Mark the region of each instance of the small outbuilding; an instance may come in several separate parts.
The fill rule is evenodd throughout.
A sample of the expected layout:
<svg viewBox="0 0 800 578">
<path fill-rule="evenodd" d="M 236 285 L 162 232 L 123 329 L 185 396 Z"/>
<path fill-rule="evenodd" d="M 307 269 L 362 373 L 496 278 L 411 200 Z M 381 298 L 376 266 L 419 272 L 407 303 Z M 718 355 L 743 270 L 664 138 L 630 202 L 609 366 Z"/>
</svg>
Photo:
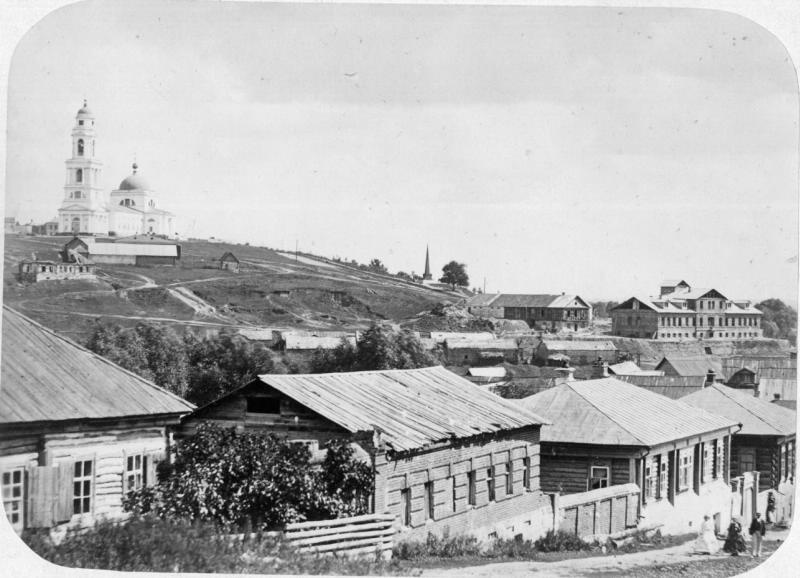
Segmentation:
<svg viewBox="0 0 800 578">
<path fill-rule="evenodd" d="M 226 270 L 234 273 L 238 273 L 240 266 L 240 262 L 236 256 L 231 252 L 228 251 L 223 254 L 219 261 L 219 268 L 222 270 Z"/>
</svg>

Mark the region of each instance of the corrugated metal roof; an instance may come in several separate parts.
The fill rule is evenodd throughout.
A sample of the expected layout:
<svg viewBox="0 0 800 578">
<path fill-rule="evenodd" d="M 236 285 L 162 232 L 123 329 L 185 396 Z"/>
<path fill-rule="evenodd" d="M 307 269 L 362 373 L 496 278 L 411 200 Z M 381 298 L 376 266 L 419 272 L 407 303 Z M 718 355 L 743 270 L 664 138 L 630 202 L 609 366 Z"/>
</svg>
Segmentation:
<svg viewBox="0 0 800 578">
<path fill-rule="evenodd" d="M 494 300 L 498 298 L 500 294 L 484 294 L 475 295 L 469 298 L 466 303 L 468 307 L 481 306 L 488 306 L 492 304 Z"/>
<path fill-rule="evenodd" d="M 451 350 L 462 349 L 497 350 L 508 350 L 512 349 L 516 350 L 518 347 L 517 339 L 502 338 L 504 339 L 494 339 L 490 340 L 480 339 L 471 340 L 469 339 L 457 339 L 453 340 L 447 339 L 446 342 L 447 348 Z"/>
<path fill-rule="evenodd" d="M 323 337 L 287 334 L 283 334 L 286 350 L 313 350 L 318 348 L 325 349 L 334 349 L 342 344 L 343 340 L 353 346 L 357 343 L 354 336 L 344 337 Z"/>
<path fill-rule="evenodd" d="M 176 244 L 151 243 L 125 243 L 117 242 L 115 243 L 90 243 L 88 251 L 90 256 L 99 255 L 126 255 L 155 256 L 178 257 L 178 248 Z"/>
<path fill-rule="evenodd" d="M 506 367 L 500 366 L 498 367 L 472 367 L 468 369 L 467 373 L 474 377 L 501 378 L 507 377 Z"/>
<path fill-rule="evenodd" d="M 625 361 L 617 364 L 609 365 L 608 369 L 616 375 L 618 376 L 625 375 L 640 375 L 661 376 L 665 374 L 661 371 L 649 370 L 642 370 L 634 361 Z"/>
<path fill-rule="evenodd" d="M 656 376 L 644 374 L 629 374 L 616 376 L 619 380 L 639 386 L 650 388 L 673 388 L 683 390 L 688 390 L 684 394 L 699 390 L 704 387 L 706 380 L 706 376 Z M 681 397 L 670 394 L 671 398 Z"/>
<path fill-rule="evenodd" d="M 617 351 L 616 346 L 610 341 L 603 341 L 591 340 L 583 341 L 561 340 L 545 340 L 543 342 L 549 351 Z"/>
<path fill-rule="evenodd" d="M 472 333 L 464 332 L 442 332 L 432 331 L 430 334 L 430 338 L 439 343 L 443 343 L 449 340 L 461 340 L 484 341 L 495 339 L 495 335 L 490 332 L 476 332 Z"/>
<path fill-rule="evenodd" d="M 670 399 L 681 399 L 688 395 L 701 390 L 701 388 L 688 386 L 637 386 L 653 393 L 664 396 Z"/>
<path fill-rule="evenodd" d="M 709 357 L 681 357 L 665 356 L 656 367 L 656 370 L 663 370 L 665 366 L 668 362 L 680 376 L 706 376 L 710 369 L 721 379 L 723 378 L 723 367 L 719 360 Z"/>
<path fill-rule="evenodd" d="M 539 416 L 486 391 L 439 366 L 421 369 L 375 371 L 308 375 L 280 375 L 266 374 L 258 377 L 261 381 L 353 433 L 380 431 L 385 442 L 396 451 L 418 449 L 441 441 L 515 429 L 549 422 Z"/>
<path fill-rule="evenodd" d="M 627 445 L 651 447 L 700 434 L 735 427 L 738 423 L 702 409 L 657 394 L 613 378 L 568 382 L 546 391 L 523 399 L 520 403 L 526 408 L 551 420 L 554 424 L 542 428 L 541 441 L 609 445 Z"/>
<path fill-rule="evenodd" d="M 139 416 L 154 416 L 166 414 L 185 414 L 194 409 L 193 405 L 177 396 L 95 354 L 18 313 L 4 306 L 2 329 L 2 385 L 0 389 L 0 424 Z"/>
<path fill-rule="evenodd" d="M 558 296 L 550 303 L 549 307 L 556 308 L 571 308 L 575 307 L 582 308 L 589 308 L 589 305 L 581 298 L 577 295 L 573 294 L 564 294 L 559 296 Z M 578 301 L 577 305 L 573 304 Z"/>
<path fill-rule="evenodd" d="M 741 423 L 743 427 L 739 433 L 749 435 L 771 435 L 784 436 L 796 434 L 796 412 L 765 400 L 754 397 L 751 393 L 734 389 L 726 386 L 716 384 L 682 398 L 684 402 L 699 408 L 711 411 Z"/>
</svg>

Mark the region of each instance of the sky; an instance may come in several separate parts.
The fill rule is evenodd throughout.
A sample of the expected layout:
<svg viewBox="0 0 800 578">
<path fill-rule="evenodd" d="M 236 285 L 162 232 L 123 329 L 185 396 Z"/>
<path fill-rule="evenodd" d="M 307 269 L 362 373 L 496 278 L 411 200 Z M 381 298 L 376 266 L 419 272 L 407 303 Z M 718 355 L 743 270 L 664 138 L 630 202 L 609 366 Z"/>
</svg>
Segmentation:
<svg viewBox="0 0 800 578">
<path fill-rule="evenodd" d="M 224 239 L 357 260 L 381 259 L 391 271 L 422 272 L 427 244 L 435 274 L 450 259 L 465 263 L 472 283 L 493 292 L 577 293 L 588 299 L 625 299 L 634 294 L 653 295 L 664 278 L 681 278 L 698 287 L 716 287 L 731 298 L 782 298 L 796 304 L 798 228 L 798 89 L 796 71 L 782 43 L 756 23 L 728 12 L 689 9 L 280 4 L 162 1 L 84 2 L 55 10 L 33 27 L 18 45 L 9 74 L 6 191 L 6 215 L 38 222 L 54 217 L 61 202 L 75 114 L 85 98 L 96 116 L 97 155 L 103 163 L 102 187 L 109 192 L 129 173 L 134 157 L 165 208 L 179 215 L 181 235 Z"/>
</svg>

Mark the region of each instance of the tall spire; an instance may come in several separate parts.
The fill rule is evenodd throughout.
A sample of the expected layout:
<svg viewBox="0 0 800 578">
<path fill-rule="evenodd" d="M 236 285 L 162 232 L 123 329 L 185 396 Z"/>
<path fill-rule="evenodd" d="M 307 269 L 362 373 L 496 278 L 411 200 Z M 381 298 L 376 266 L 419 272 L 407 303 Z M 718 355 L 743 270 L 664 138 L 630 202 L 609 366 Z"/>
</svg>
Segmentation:
<svg viewBox="0 0 800 578">
<path fill-rule="evenodd" d="M 432 276 L 430 271 L 429 254 L 429 248 L 426 244 L 426 249 L 425 268 L 423 276 L 423 280 L 431 280 Z"/>
</svg>

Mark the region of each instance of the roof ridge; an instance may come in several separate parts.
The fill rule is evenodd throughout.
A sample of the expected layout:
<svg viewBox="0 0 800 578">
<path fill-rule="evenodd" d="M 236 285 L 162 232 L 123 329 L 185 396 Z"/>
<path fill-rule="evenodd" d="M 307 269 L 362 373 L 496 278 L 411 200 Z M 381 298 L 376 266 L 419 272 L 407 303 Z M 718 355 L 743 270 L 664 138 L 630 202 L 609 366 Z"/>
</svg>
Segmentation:
<svg viewBox="0 0 800 578">
<path fill-rule="evenodd" d="M 573 388 L 572 385 L 578 383 L 582 383 L 579 381 L 574 381 L 570 382 L 565 382 L 567 386 L 604 416 L 619 427 L 628 433 L 634 439 L 644 446 L 648 445 L 629 429 L 621 424 L 615 419 L 610 416 L 603 410 L 581 393 Z M 602 378 L 603 382 L 608 379 L 614 380 L 614 378 Z M 584 380 L 587 381 L 597 381 L 595 380 Z M 626 383 L 625 381 L 620 383 Z"/>
<path fill-rule="evenodd" d="M 735 397 L 728 394 L 731 392 L 726 392 L 721 388 L 734 389 L 724 385 L 720 386 L 716 386 L 715 384 L 714 388 L 727 398 L 731 400 L 757 419 L 762 422 L 769 426 L 771 429 L 780 434 L 779 430 L 771 423 L 767 421 L 757 414 L 752 411 L 751 409 L 744 405 Z M 759 399 L 754 396 L 753 399 Z"/>
<path fill-rule="evenodd" d="M 129 370 L 124 368 L 87 348 L 45 326 L 5 304 L 3 304 L 3 309 L 8 312 L 13 314 L 30 323 L 41 330 L 94 357 L 103 363 L 111 366 L 116 369 L 129 375 L 140 381 L 145 385 L 166 394 L 187 405 L 190 411 L 196 408 L 196 406 L 183 398 Z"/>
</svg>

